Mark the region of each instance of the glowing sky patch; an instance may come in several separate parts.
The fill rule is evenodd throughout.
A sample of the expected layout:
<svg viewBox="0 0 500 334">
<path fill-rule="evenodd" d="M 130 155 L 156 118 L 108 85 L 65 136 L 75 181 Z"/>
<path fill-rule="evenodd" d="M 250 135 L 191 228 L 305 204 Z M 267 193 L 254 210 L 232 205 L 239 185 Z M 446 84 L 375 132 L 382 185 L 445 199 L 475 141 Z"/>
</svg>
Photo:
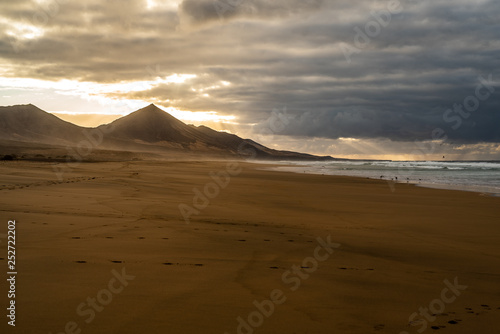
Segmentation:
<svg viewBox="0 0 500 334">
<path fill-rule="evenodd" d="M 73 80 L 50 81 L 37 79 L 23 78 L 0 78 L 0 92 L 10 92 L 14 89 L 25 91 L 49 90 L 56 94 L 73 96 L 86 101 L 94 101 L 102 107 L 88 110 L 88 114 L 126 115 L 134 111 L 143 107 L 152 102 L 147 100 L 122 98 L 120 99 L 112 98 L 113 94 L 128 94 L 132 92 L 140 92 L 147 91 L 161 84 L 181 84 L 196 77 L 196 75 L 190 74 L 174 74 L 164 77 L 159 77 L 154 80 L 129 82 L 109 83 L 81 82 Z M 183 121 L 195 123 L 199 125 L 205 122 L 234 122 L 237 116 L 227 115 L 220 115 L 214 111 L 203 111 L 193 112 L 171 107 L 166 108 L 159 105 L 158 106 L 175 117 Z M 47 110 L 61 114 L 74 115 L 78 114 L 81 112 L 64 110 Z M 6 98 L 12 96 L 4 93 L 2 97 Z M 209 95 L 205 93 L 200 95 L 206 97 Z M 206 89 L 213 89 L 213 86 Z"/>
<path fill-rule="evenodd" d="M 235 124 L 236 116 L 231 115 L 227 116 L 218 115 L 218 113 L 214 111 L 200 111 L 196 112 L 181 110 L 174 108 L 170 107 L 166 108 L 158 104 L 158 107 L 167 112 L 173 116 L 183 121 L 188 122 L 192 122 L 198 125 L 204 122 L 211 122 L 230 123 Z"/>
<path fill-rule="evenodd" d="M 44 34 L 44 29 L 41 28 L 32 24 L 28 21 L 15 21 L 0 17 L 0 24 L 4 24 L 10 28 L 5 30 L 6 35 L 11 38 L 25 40 L 30 40 L 42 37 Z"/>
</svg>

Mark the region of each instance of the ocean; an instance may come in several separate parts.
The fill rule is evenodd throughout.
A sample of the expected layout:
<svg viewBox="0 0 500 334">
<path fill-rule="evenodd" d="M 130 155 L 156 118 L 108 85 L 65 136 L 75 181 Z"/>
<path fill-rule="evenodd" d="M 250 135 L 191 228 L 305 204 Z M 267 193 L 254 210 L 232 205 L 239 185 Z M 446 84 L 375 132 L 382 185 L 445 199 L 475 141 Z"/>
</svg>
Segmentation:
<svg viewBox="0 0 500 334">
<path fill-rule="evenodd" d="M 332 175 L 339 175 L 378 179 L 391 180 L 403 183 L 410 183 L 426 187 L 479 192 L 500 196 L 500 161 L 491 162 L 483 161 L 449 161 L 445 162 L 433 161 L 363 161 L 359 160 L 353 161 L 340 161 L 307 162 L 287 161 L 279 162 L 287 165 L 271 168 L 275 170 L 302 173 Z"/>
</svg>

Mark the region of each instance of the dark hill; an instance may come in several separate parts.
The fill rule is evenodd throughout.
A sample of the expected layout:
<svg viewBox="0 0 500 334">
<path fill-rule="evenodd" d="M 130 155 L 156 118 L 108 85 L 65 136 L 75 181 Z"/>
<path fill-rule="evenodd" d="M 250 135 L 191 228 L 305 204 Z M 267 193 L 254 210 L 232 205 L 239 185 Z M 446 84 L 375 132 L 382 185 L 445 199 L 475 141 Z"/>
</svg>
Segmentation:
<svg viewBox="0 0 500 334">
<path fill-rule="evenodd" d="M 20 105 L 0 107 L 0 138 L 2 139 L 26 142 L 37 142 L 63 145 L 77 142 L 83 138 L 82 130 L 86 129 L 62 120 L 55 116 L 40 109 L 32 104 L 27 105 Z"/>
<path fill-rule="evenodd" d="M 40 143 L 64 146 L 74 146 L 91 138 L 99 138 L 97 146 L 91 149 L 105 149 L 119 151 L 150 152 L 162 152 L 167 153 L 173 150 L 178 153 L 203 154 L 231 157 L 266 159 L 297 160 L 318 160 L 331 159 L 331 157 L 321 157 L 293 152 L 273 150 L 248 139 L 243 139 L 233 134 L 216 131 L 205 126 L 196 127 L 184 123 L 152 104 L 106 125 L 102 125 L 94 129 L 81 127 L 62 120 L 30 104 L 5 107 L 0 107 L 0 139 L 19 142 Z"/>
</svg>

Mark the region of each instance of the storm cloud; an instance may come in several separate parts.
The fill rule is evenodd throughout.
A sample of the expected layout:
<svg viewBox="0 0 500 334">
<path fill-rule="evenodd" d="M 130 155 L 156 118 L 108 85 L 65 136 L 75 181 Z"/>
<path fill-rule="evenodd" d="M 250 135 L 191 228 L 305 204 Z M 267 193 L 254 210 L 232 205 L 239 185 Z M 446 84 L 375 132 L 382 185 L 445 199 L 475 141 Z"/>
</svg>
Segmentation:
<svg viewBox="0 0 500 334">
<path fill-rule="evenodd" d="M 120 1 L 116 0 L 79 2 L 67 0 L 23 1 L 3 1 L 0 5 L 0 53 L 2 76 L 6 78 L 27 78 L 51 81 L 70 80 L 107 84 L 138 81 L 152 81 L 178 74 L 193 74 L 192 78 L 180 83 L 159 81 L 140 90 L 103 92 L 108 98 L 141 100 L 190 111 L 214 111 L 221 115 L 235 115 L 239 124 L 232 131 L 263 132 L 274 110 L 286 108 L 286 125 L 278 135 L 296 138 L 337 140 L 343 138 L 410 143 L 416 141 L 440 140 L 457 145 L 499 144 L 500 139 L 500 6 L 496 0 L 464 1 L 393 1 L 279 0 L 275 1 L 249 0 Z M 26 94 L 24 103 L 31 102 Z"/>
</svg>

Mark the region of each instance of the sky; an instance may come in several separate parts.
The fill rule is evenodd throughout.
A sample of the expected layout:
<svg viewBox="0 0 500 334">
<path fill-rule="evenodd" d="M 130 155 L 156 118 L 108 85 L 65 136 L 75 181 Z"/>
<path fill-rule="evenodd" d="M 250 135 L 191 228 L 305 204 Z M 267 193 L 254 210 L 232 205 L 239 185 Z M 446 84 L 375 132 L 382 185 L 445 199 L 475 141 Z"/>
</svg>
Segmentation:
<svg viewBox="0 0 500 334">
<path fill-rule="evenodd" d="M 1 0 L 0 8 L 0 105 L 32 104 L 81 125 L 96 126 L 153 103 L 187 123 L 203 124 L 255 140 L 269 147 L 337 157 L 406 160 L 500 160 L 500 3 L 496 0 L 360 0 L 354 1 L 314 0 Z"/>
</svg>

